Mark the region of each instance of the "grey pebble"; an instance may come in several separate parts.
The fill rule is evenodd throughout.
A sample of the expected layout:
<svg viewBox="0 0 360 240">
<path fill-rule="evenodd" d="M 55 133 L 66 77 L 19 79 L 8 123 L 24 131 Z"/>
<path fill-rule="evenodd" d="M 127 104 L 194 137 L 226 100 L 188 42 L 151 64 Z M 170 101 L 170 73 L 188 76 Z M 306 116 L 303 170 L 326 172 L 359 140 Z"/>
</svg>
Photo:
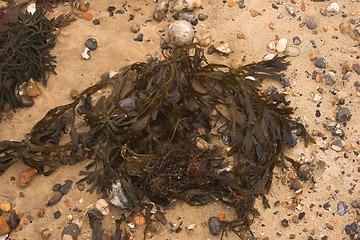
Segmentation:
<svg viewBox="0 0 360 240">
<path fill-rule="evenodd" d="M 54 185 L 52 188 L 53 191 L 56 192 L 60 190 L 61 184 L 57 183 L 55 184 Z"/>
<path fill-rule="evenodd" d="M 143 34 L 140 33 L 134 40 L 135 41 L 142 42 L 143 40 Z"/>
<path fill-rule="evenodd" d="M 195 18 L 196 16 L 195 12 L 191 11 L 186 11 L 188 12 L 184 12 L 182 15 L 182 19 L 185 20 L 189 21 Z"/>
<path fill-rule="evenodd" d="M 93 50 L 97 49 L 98 45 L 97 42 L 97 40 L 93 38 L 90 38 L 85 41 L 85 46 L 91 50 Z"/>
<path fill-rule="evenodd" d="M 330 223 L 326 223 L 326 227 L 330 230 L 334 230 L 334 228 Z"/>
<path fill-rule="evenodd" d="M 322 9 L 320 9 L 320 13 L 324 16 L 327 16 L 327 14 L 326 10 Z"/>
<path fill-rule="evenodd" d="M 341 216 L 345 215 L 348 211 L 348 207 L 346 203 L 342 201 L 340 201 L 337 206 L 337 211 L 340 216 Z"/>
<path fill-rule="evenodd" d="M 291 185 L 291 190 L 292 188 L 295 192 L 296 191 L 300 190 L 302 186 L 301 187 L 301 182 L 299 180 L 295 180 Z"/>
<path fill-rule="evenodd" d="M 337 124 L 336 122 L 330 122 L 330 123 L 326 125 L 326 129 L 329 130 L 331 130 L 335 128 Z"/>
<path fill-rule="evenodd" d="M 336 115 L 336 120 L 340 122 L 347 122 L 351 120 L 351 114 L 349 109 L 344 107 L 340 107 L 338 110 L 337 114 Z"/>
<path fill-rule="evenodd" d="M 140 29 L 139 25 L 135 24 L 133 25 L 132 25 L 131 30 L 133 33 L 137 33 L 141 30 Z"/>
<path fill-rule="evenodd" d="M 358 64 L 353 64 L 353 69 L 359 76 L 360 74 L 360 65 Z"/>
<path fill-rule="evenodd" d="M 129 98 L 126 98 L 122 100 L 119 102 L 119 106 L 122 108 L 135 108 L 136 106 L 136 99 L 131 97 L 127 97 Z"/>
<path fill-rule="evenodd" d="M 198 16 L 198 20 L 201 21 L 203 21 L 207 19 L 209 17 L 203 13 L 200 13 Z"/>
<path fill-rule="evenodd" d="M 100 24 L 100 20 L 98 19 L 94 19 L 93 22 L 94 25 L 99 25 Z"/>
<path fill-rule="evenodd" d="M 321 58 L 316 59 L 314 63 L 316 67 L 321 68 L 326 68 L 326 64 L 327 64 L 325 59 L 321 57 Z"/>
<path fill-rule="evenodd" d="M 57 219 L 61 217 L 61 212 L 60 211 L 56 211 L 55 213 L 54 211 L 54 218 Z"/>
<path fill-rule="evenodd" d="M 280 13 L 277 18 L 280 19 L 284 18 L 283 17 L 282 13 L 281 15 Z"/>
<path fill-rule="evenodd" d="M 352 201 L 351 204 L 352 207 L 355 208 L 360 208 L 360 205 L 356 202 L 358 201 Z"/>
<path fill-rule="evenodd" d="M 281 222 L 282 226 L 284 227 L 288 227 L 289 225 L 289 221 L 287 219 L 283 219 Z"/>
<path fill-rule="evenodd" d="M 84 191 L 85 190 L 85 186 L 83 184 L 79 184 L 78 187 L 78 188 L 80 191 Z"/>
<path fill-rule="evenodd" d="M 348 80 L 352 74 L 350 71 L 348 71 L 343 75 L 342 79 L 344 80 Z"/>
<path fill-rule="evenodd" d="M 239 8 L 243 9 L 244 7 L 245 9 L 245 0 L 239 0 L 238 3 Z"/>
<path fill-rule="evenodd" d="M 104 81 L 109 80 L 110 79 L 109 72 L 107 72 L 101 75 L 101 80 Z"/>
<path fill-rule="evenodd" d="M 63 196 L 63 194 L 59 192 L 56 192 L 48 201 L 46 205 L 47 206 L 51 206 L 55 204 L 61 200 Z"/>
<path fill-rule="evenodd" d="M 296 35 L 293 39 L 293 43 L 296 45 L 300 45 L 301 43 L 301 39 L 297 36 Z"/>
<path fill-rule="evenodd" d="M 328 202 L 324 204 L 323 207 L 325 210 L 331 211 L 331 204 Z"/>
<path fill-rule="evenodd" d="M 330 85 L 329 86 L 334 84 L 336 81 L 336 77 L 334 72 L 330 71 L 329 72 L 322 76 L 320 80 L 322 80 L 320 81 L 326 85 Z"/>
<path fill-rule="evenodd" d="M 345 136 L 345 133 L 342 129 L 338 128 L 334 128 L 332 132 L 333 137 L 334 136 L 338 136 L 342 138 Z"/>
<path fill-rule="evenodd" d="M 294 15 L 295 14 L 295 10 L 294 7 L 293 7 L 290 5 L 286 5 L 286 9 L 287 11 L 290 15 Z"/>
<path fill-rule="evenodd" d="M 306 17 L 305 22 L 306 26 L 310 29 L 315 29 L 317 27 L 317 23 L 315 19 L 311 17 Z"/>
<path fill-rule="evenodd" d="M 280 83 L 283 87 L 287 87 L 291 86 L 291 77 L 284 74 L 282 74 L 280 78 Z"/>
<path fill-rule="evenodd" d="M 67 180 L 66 179 L 65 184 L 62 185 L 59 190 L 63 195 L 66 195 L 69 191 L 71 189 L 73 182 L 72 180 Z"/>
<path fill-rule="evenodd" d="M 213 235 L 219 235 L 220 231 L 221 223 L 218 217 L 211 217 L 209 220 L 209 226 L 210 230 Z"/>
<path fill-rule="evenodd" d="M 336 139 L 338 140 L 334 140 L 331 144 L 331 148 L 336 151 L 341 151 L 345 146 L 345 145 L 344 141 L 340 140 Z"/>
</svg>

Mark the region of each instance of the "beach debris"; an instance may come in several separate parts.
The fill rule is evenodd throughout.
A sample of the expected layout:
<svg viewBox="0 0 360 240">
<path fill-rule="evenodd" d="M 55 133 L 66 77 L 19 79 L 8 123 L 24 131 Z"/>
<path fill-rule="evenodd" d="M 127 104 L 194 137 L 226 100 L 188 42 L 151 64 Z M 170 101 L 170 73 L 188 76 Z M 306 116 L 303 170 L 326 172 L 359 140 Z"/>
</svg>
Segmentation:
<svg viewBox="0 0 360 240">
<path fill-rule="evenodd" d="M 334 13 L 336 14 L 340 12 L 340 7 L 338 3 L 334 2 L 330 4 L 327 8 L 327 12 Z"/>
<path fill-rule="evenodd" d="M 129 208 L 129 201 L 125 195 L 125 191 L 122 188 L 121 182 L 119 181 L 115 182 L 117 183 L 112 184 L 112 187 L 110 191 L 110 197 L 109 195 L 110 202 L 113 206 L 118 207 L 122 209 L 126 209 Z"/>
<path fill-rule="evenodd" d="M 0 216 L 0 236 L 4 235 L 10 232 L 11 230 L 7 222 L 6 218 L 5 218 L 2 216 Z"/>
<path fill-rule="evenodd" d="M 336 76 L 334 72 L 330 71 L 329 72 L 325 74 L 320 78 L 322 83 L 324 83 L 326 85 L 331 85 L 335 84 L 336 80 Z"/>
<path fill-rule="evenodd" d="M 1 211 L 7 212 L 10 211 L 11 207 L 11 203 L 9 202 L 3 202 L 5 203 L 1 203 L 0 206 Z"/>
<path fill-rule="evenodd" d="M 286 48 L 287 44 L 287 39 L 283 38 L 281 39 L 279 39 L 278 43 L 276 45 L 276 51 L 282 53 L 280 52 L 284 52 Z"/>
<path fill-rule="evenodd" d="M 21 174 L 19 181 L 19 185 L 20 187 L 24 187 L 28 185 L 33 178 L 38 172 L 35 168 L 31 168 L 31 169 L 26 170 L 23 172 Z"/>
<path fill-rule="evenodd" d="M 90 57 L 90 50 L 87 46 L 83 51 L 81 55 L 82 58 L 86 60 L 90 59 L 91 55 Z"/>
<path fill-rule="evenodd" d="M 63 230 L 61 234 L 61 240 L 77 240 L 80 235 L 82 226 L 82 220 L 81 218 L 77 218 L 79 219 L 70 220 L 66 225 Z"/>
<path fill-rule="evenodd" d="M 110 211 L 109 205 L 105 199 L 99 199 L 96 203 L 96 209 L 100 211 L 104 216 L 108 215 Z"/>
<path fill-rule="evenodd" d="M 141 213 L 136 213 L 134 217 L 134 221 L 135 225 L 140 226 L 144 225 L 145 223 L 145 218 L 143 214 Z"/>
<path fill-rule="evenodd" d="M 179 47 L 191 44 L 194 37 L 194 32 L 193 28 L 189 22 L 184 20 L 178 20 L 171 24 L 168 31 L 168 35 L 171 42 L 177 47 Z"/>
<path fill-rule="evenodd" d="M 30 78 L 30 79 L 27 83 L 25 90 L 26 90 L 26 95 L 30 97 L 35 97 L 40 95 L 40 91 L 36 84 L 37 83 L 35 83 L 33 78 Z"/>
<path fill-rule="evenodd" d="M 85 45 L 88 49 L 92 50 L 96 50 L 98 46 L 97 40 L 94 38 L 90 38 L 85 41 Z"/>
<path fill-rule="evenodd" d="M 305 23 L 308 28 L 312 30 L 313 29 L 315 29 L 318 25 L 316 21 L 313 17 L 308 16 L 308 17 L 305 18 Z"/>
<path fill-rule="evenodd" d="M 218 45 L 215 49 L 219 52 L 223 54 L 228 55 L 231 53 L 231 48 L 229 44 L 227 43 L 222 43 Z"/>
<path fill-rule="evenodd" d="M 211 235 L 215 235 L 215 236 L 220 234 L 221 226 L 222 224 L 218 217 L 211 217 L 208 222 L 210 231 L 213 234 Z"/>
</svg>

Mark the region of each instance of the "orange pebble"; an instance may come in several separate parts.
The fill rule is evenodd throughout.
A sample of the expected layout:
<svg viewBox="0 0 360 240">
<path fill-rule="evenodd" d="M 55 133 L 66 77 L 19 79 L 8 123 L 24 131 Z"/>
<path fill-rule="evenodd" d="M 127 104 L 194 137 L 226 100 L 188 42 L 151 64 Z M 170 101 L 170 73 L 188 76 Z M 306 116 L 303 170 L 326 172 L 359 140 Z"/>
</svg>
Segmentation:
<svg viewBox="0 0 360 240">
<path fill-rule="evenodd" d="M 295 172 L 293 171 L 291 171 L 289 175 L 290 179 L 295 180 L 297 177 Z"/>
<path fill-rule="evenodd" d="M 226 217 L 227 216 L 223 213 L 220 213 L 218 216 L 218 217 L 221 222 L 225 221 Z"/>
<path fill-rule="evenodd" d="M 233 7 L 235 3 L 233 2 L 235 1 L 229 1 L 228 4 L 229 7 Z"/>
<path fill-rule="evenodd" d="M 71 207 L 71 204 L 69 200 L 67 199 L 64 201 L 64 205 L 68 207 Z"/>
<path fill-rule="evenodd" d="M 92 20 L 92 13 L 90 12 L 83 12 L 82 17 L 84 19 L 90 21 Z"/>
<path fill-rule="evenodd" d="M 44 209 L 40 209 L 40 210 L 37 215 L 40 217 L 44 217 L 44 213 L 45 213 Z"/>
<path fill-rule="evenodd" d="M 323 29 L 324 31 L 328 32 L 329 30 L 329 28 L 325 25 L 324 24 Z"/>
<path fill-rule="evenodd" d="M 134 218 L 134 221 L 137 226 L 140 226 L 145 224 L 145 219 L 142 213 L 137 213 Z"/>
<path fill-rule="evenodd" d="M 275 23 L 271 23 L 268 25 L 271 30 L 274 30 L 275 29 L 274 24 Z"/>
</svg>

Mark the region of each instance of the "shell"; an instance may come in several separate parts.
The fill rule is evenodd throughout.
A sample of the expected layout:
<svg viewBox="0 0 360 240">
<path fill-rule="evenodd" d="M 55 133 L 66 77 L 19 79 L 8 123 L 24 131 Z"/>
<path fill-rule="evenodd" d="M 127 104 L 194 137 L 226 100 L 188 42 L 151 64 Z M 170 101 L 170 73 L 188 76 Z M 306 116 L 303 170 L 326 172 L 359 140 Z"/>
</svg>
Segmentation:
<svg viewBox="0 0 360 240">
<path fill-rule="evenodd" d="M 96 203 L 96 207 L 104 216 L 109 214 L 109 205 L 106 201 L 105 199 L 99 199 Z"/>
<path fill-rule="evenodd" d="M 192 26 L 188 21 L 182 20 L 178 20 L 171 24 L 168 31 L 168 35 L 171 42 L 177 47 L 179 47 L 191 44 L 194 37 L 194 31 Z"/>
<path fill-rule="evenodd" d="M 124 209 L 129 208 L 129 203 L 124 191 L 122 188 L 120 181 L 118 181 L 112 185 L 112 188 L 110 192 L 110 202 L 113 206 L 118 207 Z"/>
</svg>

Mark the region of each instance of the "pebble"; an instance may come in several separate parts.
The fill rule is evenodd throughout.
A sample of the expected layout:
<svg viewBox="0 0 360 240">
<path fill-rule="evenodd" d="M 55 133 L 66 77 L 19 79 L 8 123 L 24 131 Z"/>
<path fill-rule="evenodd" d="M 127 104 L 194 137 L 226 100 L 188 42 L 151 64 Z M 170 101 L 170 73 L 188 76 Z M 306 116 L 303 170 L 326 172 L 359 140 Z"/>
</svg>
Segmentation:
<svg viewBox="0 0 360 240">
<path fill-rule="evenodd" d="M 218 46 L 216 48 L 217 51 L 223 54 L 229 55 L 231 53 L 231 49 L 230 45 L 226 43 L 223 43 Z"/>
<path fill-rule="evenodd" d="M 137 33 L 141 30 L 140 29 L 139 25 L 135 24 L 133 25 L 132 25 L 131 30 L 133 33 Z"/>
<path fill-rule="evenodd" d="M 115 6 L 109 6 L 107 10 L 110 12 L 114 11 L 116 8 Z"/>
<path fill-rule="evenodd" d="M 124 14 L 126 12 L 124 10 L 120 9 L 116 11 L 115 14 Z"/>
<path fill-rule="evenodd" d="M 301 39 L 297 36 L 296 35 L 293 39 L 293 43 L 296 45 L 300 45 L 301 43 Z"/>
<path fill-rule="evenodd" d="M 71 189 L 73 182 L 72 180 L 67 180 L 66 179 L 65 184 L 62 185 L 59 190 L 63 195 L 66 195 L 69 191 Z"/>
<path fill-rule="evenodd" d="M 320 9 L 320 13 L 324 16 L 327 16 L 327 12 L 323 9 Z"/>
<path fill-rule="evenodd" d="M 199 41 L 200 46 L 205 47 L 209 46 L 211 44 L 212 38 L 213 37 L 210 36 L 206 37 L 202 39 L 200 39 L 200 43 Z"/>
<path fill-rule="evenodd" d="M 280 13 L 277 18 L 280 19 L 284 18 L 283 17 L 282 13 L 281 15 Z"/>
<path fill-rule="evenodd" d="M 241 9 L 245 8 L 245 0 L 239 0 L 238 3 L 239 8 Z"/>
<path fill-rule="evenodd" d="M 299 168 L 299 177 L 304 180 L 309 180 L 313 175 L 314 170 L 314 166 L 313 164 L 309 162 L 306 162 L 302 164 L 301 165 Z"/>
<path fill-rule="evenodd" d="M 326 66 L 327 64 L 325 59 L 321 57 L 321 58 L 316 59 L 314 63 L 315 66 L 319 68 L 326 68 Z"/>
<path fill-rule="evenodd" d="M 333 136 L 337 136 L 343 138 L 345 136 L 345 132 L 341 129 L 339 128 L 335 128 L 332 130 L 332 134 Z"/>
<path fill-rule="evenodd" d="M 335 128 L 337 124 L 336 122 L 330 122 L 330 123 L 326 125 L 326 129 L 329 130 L 331 130 Z"/>
<path fill-rule="evenodd" d="M 350 71 L 348 71 L 343 75 L 342 79 L 344 80 L 348 80 L 352 74 Z"/>
<path fill-rule="evenodd" d="M 209 228 L 212 234 L 215 235 L 219 235 L 220 233 L 220 231 L 221 223 L 218 217 L 211 217 L 209 220 Z"/>
<path fill-rule="evenodd" d="M 317 102 L 321 100 L 322 96 L 322 94 L 321 93 L 318 93 L 314 94 L 312 101 Z"/>
<path fill-rule="evenodd" d="M 93 50 L 97 49 L 98 45 L 97 42 L 97 40 L 93 38 L 90 38 L 85 41 L 85 46 L 91 50 Z"/>
<path fill-rule="evenodd" d="M 56 192 L 48 201 L 46 205 L 47 206 L 51 206 L 55 204 L 61 200 L 63 196 L 63 194 L 59 192 Z"/>
<path fill-rule="evenodd" d="M 76 219 L 74 220 L 70 220 L 63 229 L 62 233 L 61 234 L 61 239 L 64 240 L 77 240 L 81 232 L 82 222 L 82 220 L 80 219 Z"/>
<path fill-rule="evenodd" d="M 56 211 L 55 213 L 54 211 L 54 217 L 55 219 L 59 219 L 61 216 L 61 212 L 60 211 Z"/>
<path fill-rule="evenodd" d="M 306 17 L 305 22 L 306 26 L 310 29 L 315 29 L 317 27 L 317 23 L 315 19 L 311 17 Z"/>
<path fill-rule="evenodd" d="M 340 9 L 339 3 L 338 5 L 336 2 L 334 2 L 330 4 L 327 8 L 327 12 L 333 13 L 337 13 L 335 14 L 339 13 Z"/>
<path fill-rule="evenodd" d="M 342 150 L 345 146 L 345 142 L 341 140 L 334 140 L 331 144 L 331 148 L 336 151 L 338 152 Z"/>
<path fill-rule="evenodd" d="M 292 215 L 292 223 L 293 221 L 296 225 L 297 224 L 299 223 L 299 219 L 298 216 L 294 215 L 293 217 Z"/>
<path fill-rule="evenodd" d="M 182 19 L 185 20 L 189 21 L 195 18 L 196 16 L 195 12 L 191 11 L 188 11 L 182 14 Z"/>
<path fill-rule="evenodd" d="M 139 33 L 141 34 L 138 34 L 136 38 L 134 38 L 134 41 L 142 42 L 143 40 L 143 34 Z"/>
<path fill-rule="evenodd" d="M 7 202 L 5 203 L 1 203 L 0 206 L 1 211 L 7 212 L 10 211 L 11 207 L 11 203 Z"/>
<path fill-rule="evenodd" d="M 283 87 L 287 87 L 291 86 L 291 77 L 284 74 L 282 74 L 280 78 L 280 83 L 282 86 Z"/>
<path fill-rule="evenodd" d="M 300 55 L 301 54 L 301 50 L 297 47 L 289 46 L 289 48 L 288 46 L 284 52 L 284 54 L 289 56 L 292 57 L 296 57 Z"/>
<path fill-rule="evenodd" d="M 283 219 L 281 222 L 282 226 L 284 227 L 288 227 L 289 225 L 289 223 L 287 219 Z"/>
<path fill-rule="evenodd" d="M 358 201 L 352 201 L 351 204 L 352 207 L 355 208 L 360 208 L 360 205 L 356 202 Z"/>
<path fill-rule="evenodd" d="M 164 16 L 164 14 L 160 11 L 155 11 L 153 15 L 154 19 L 158 22 L 161 22 L 163 20 Z"/>
<path fill-rule="evenodd" d="M 90 12 L 83 12 L 82 14 L 82 18 L 85 20 L 91 21 L 92 19 L 92 13 Z"/>
<path fill-rule="evenodd" d="M 38 172 L 36 169 L 29 169 L 21 173 L 21 176 L 19 181 L 19 185 L 20 187 L 24 187 L 28 185 L 29 185 L 30 182 L 33 178 Z"/>
<path fill-rule="evenodd" d="M 144 225 L 146 223 L 145 218 L 142 213 L 136 213 L 135 218 L 134 216 L 134 221 L 135 225 L 140 226 Z"/>
<path fill-rule="evenodd" d="M 105 199 L 99 199 L 96 203 L 96 208 L 105 216 L 109 214 L 109 205 L 106 201 Z"/>
<path fill-rule="evenodd" d="M 290 5 L 286 5 L 286 9 L 290 15 L 295 15 L 295 11 L 294 7 L 293 7 Z"/>
<path fill-rule="evenodd" d="M 348 211 L 348 207 L 346 203 L 342 201 L 340 201 L 337 206 L 337 211 L 340 216 L 341 216 L 345 215 Z"/>
<path fill-rule="evenodd" d="M 341 122 L 347 122 L 351 120 L 351 114 L 349 109 L 344 107 L 340 107 L 338 110 L 337 114 L 336 115 L 336 121 Z"/>
<path fill-rule="evenodd" d="M 265 61 L 272 60 L 275 56 L 275 54 L 271 53 L 268 54 L 263 57 L 264 62 Z"/>
<path fill-rule="evenodd" d="M 184 20 L 178 20 L 173 23 L 170 26 L 168 31 L 168 35 L 171 42 L 177 47 L 179 47 L 191 44 L 194 37 L 194 32 L 193 28 L 189 22 Z"/>
<path fill-rule="evenodd" d="M 350 95 L 345 91 L 342 90 L 340 91 L 335 95 L 336 99 L 340 100 L 344 100 Z"/>
<path fill-rule="evenodd" d="M 234 69 L 239 69 L 242 65 L 242 61 L 236 58 L 234 58 L 231 63 L 231 67 Z"/>
<path fill-rule="evenodd" d="M 359 76 L 360 74 L 360 65 L 358 64 L 353 64 L 353 69 Z"/>
<path fill-rule="evenodd" d="M 83 52 L 82 51 L 81 57 L 86 60 L 90 59 L 90 49 L 86 47 Z"/>
<path fill-rule="evenodd" d="M 291 185 L 291 189 L 295 191 L 297 191 L 301 189 L 302 188 L 302 184 L 301 181 L 297 180 L 295 180 Z"/>
<path fill-rule="evenodd" d="M 276 45 L 276 51 L 282 53 L 280 52 L 284 52 L 286 48 L 287 44 L 287 39 L 283 38 L 281 39 L 280 39 Z"/>
<path fill-rule="evenodd" d="M 83 184 L 79 184 L 78 187 L 78 188 L 80 191 L 84 191 L 85 190 L 85 186 Z"/>
<path fill-rule="evenodd" d="M 52 187 L 52 191 L 56 192 L 60 190 L 61 184 L 57 183 L 53 185 L 55 186 Z"/>
<path fill-rule="evenodd" d="M 201 21 L 203 21 L 207 19 L 209 17 L 203 13 L 200 13 L 198 16 L 198 20 Z"/>
<path fill-rule="evenodd" d="M 322 80 L 320 81 L 326 85 L 333 85 L 336 81 L 336 77 L 334 72 L 330 71 L 329 72 L 322 76 L 320 80 Z"/>
<path fill-rule="evenodd" d="M 330 211 L 331 211 L 331 204 L 328 202 L 324 204 L 323 207 L 325 210 Z"/>
<path fill-rule="evenodd" d="M 100 20 L 96 18 L 96 19 L 93 20 L 93 24 L 95 25 L 99 25 L 100 24 Z"/>
<path fill-rule="evenodd" d="M 326 223 L 326 227 L 330 230 L 334 230 L 334 228 L 330 223 Z"/>
<path fill-rule="evenodd" d="M 198 23 L 198 19 L 193 19 L 189 22 L 194 26 L 196 26 Z"/>
<path fill-rule="evenodd" d="M 20 219 L 19 219 L 17 214 L 15 213 L 11 213 L 8 220 L 8 224 L 11 230 L 17 229 L 15 228 L 19 225 Z"/>
<path fill-rule="evenodd" d="M 30 79 L 27 84 L 26 87 L 26 95 L 30 97 L 35 97 L 40 95 L 40 91 L 35 82 L 32 77 L 31 79 L 30 77 Z"/>
<path fill-rule="evenodd" d="M 358 25 L 354 28 L 354 30 L 355 34 L 359 36 L 360 34 L 360 24 Z"/>
<path fill-rule="evenodd" d="M 10 228 L 5 218 L 1 216 L 0 217 L 0 236 L 1 236 L 10 232 L 11 229 Z"/>
</svg>

